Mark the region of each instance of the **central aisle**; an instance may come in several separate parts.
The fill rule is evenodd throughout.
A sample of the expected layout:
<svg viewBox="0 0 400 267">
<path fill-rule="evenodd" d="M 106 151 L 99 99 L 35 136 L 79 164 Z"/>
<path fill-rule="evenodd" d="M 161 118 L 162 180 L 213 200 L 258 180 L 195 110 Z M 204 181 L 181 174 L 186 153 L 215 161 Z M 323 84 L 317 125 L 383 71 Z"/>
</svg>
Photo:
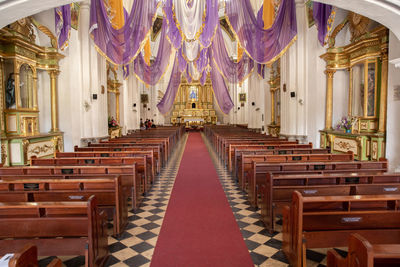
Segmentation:
<svg viewBox="0 0 400 267">
<path fill-rule="evenodd" d="M 254 266 L 251 258 L 218 178 L 215 168 L 200 133 L 190 133 L 187 142 L 162 226 L 150 266 Z"/>
</svg>

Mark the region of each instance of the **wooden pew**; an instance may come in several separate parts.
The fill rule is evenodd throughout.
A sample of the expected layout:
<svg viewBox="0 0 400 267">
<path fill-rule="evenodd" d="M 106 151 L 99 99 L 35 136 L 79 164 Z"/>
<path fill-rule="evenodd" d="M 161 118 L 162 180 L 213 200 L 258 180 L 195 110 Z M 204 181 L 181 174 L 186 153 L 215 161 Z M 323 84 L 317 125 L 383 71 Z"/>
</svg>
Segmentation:
<svg viewBox="0 0 400 267">
<path fill-rule="evenodd" d="M 151 179 L 150 170 L 148 169 L 147 160 L 146 156 L 142 156 L 138 157 L 106 157 L 88 157 L 80 158 L 76 157 L 72 158 L 62 158 L 40 159 L 33 157 L 30 160 L 31 166 L 113 166 L 136 165 L 135 167 L 140 178 L 139 188 L 141 189 L 141 194 L 146 193 L 150 189 L 151 183 Z"/>
<path fill-rule="evenodd" d="M 105 211 L 109 219 L 113 219 L 113 233 L 117 236 L 123 232 L 128 222 L 128 208 L 126 198 L 122 192 L 121 179 L 119 175 L 113 178 L 81 179 L 65 179 L 56 176 L 51 178 L 44 176 L 37 178 L 30 177 L 26 180 L 24 176 L 14 176 L 4 180 L 0 180 L 0 202 L 49 202 L 53 201 L 57 202 L 66 201 L 87 201 L 94 194 L 98 202 L 98 208 Z"/>
<path fill-rule="evenodd" d="M 328 250 L 327 257 L 327 267 L 391 267 L 400 266 L 400 238 L 396 244 L 372 244 L 365 238 L 359 234 L 355 233 L 350 235 L 348 249 L 348 255 L 345 259 L 341 256 L 333 249 Z"/>
<path fill-rule="evenodd" d="M 42 166 L 20 167 L 14 167 L 0 168 L 0 176 L 3 180 L 3 177 L 18 176 L 24 176 L 24 180 L 29 175 L 36 175 L 44 176 L 42 175 L 74 176 L 87 179 L 92 178 L 104 178 L 105 176 L 120 175 L 121 177 L 121 182 L 123 190 L 125 196 L 131 197 L 131 204 L 133 209 L 137 209 L 143 197 L 143 191 L 140 187 L 140 178 L 137 174 L 136 167 L 135 165 L 125 165 L 123 166 Z"/>
<path fill-rule="evenodd" d="M 85 266 L 104 266 L 108 256 L 108 246 L 106 226 L 106 214 L 98 212 L 96 199 L 93 195 L 87 202 L 38 202 L 30 203 L 24 202 L 4 203 L 0 203 L 0 254 L 20 251 L 28 241 L 38 247 L 38 256 L 47 256 L 86 255 Z"/>
<path fill-rule="evenodd" d="M 8 264 L 9 267 L 36 267 L 38 266 L 37 251 L 37 247 L 31 244 L 27 244 L 24 248 L 19 251 L 12 256 Z M 47 265 L 45 266 L 49 267 L 62 267 L 62 262 L 59 258 L 55 258 Z"/>
<path fill-rule="evenodd" d="M 265 184 L 261 184 L 259 192 L 260 197 L 259 206 L 261 213 L 261 219 L 264 223 L 269 231 L 273 233 L 274 227 L 274 219 L 277 215 L 282 213 L 282 207 L 291 203 L 291 198 L 294 191 L 297 191 L 303 195 L 307 196 L 352 195 L 369 195 L 392 194 L 400 194 L 400 174 L 392 173 L 366 173 L 336 173 L 314 174 L 305 174 L 301 175 L 297 174 L 284 175 L 269 173 L 266 174 Z"/>
<path fill-rule="evenodd" d="M 232 148 L 233 151 L 229 159 L 230 164 L 230 168 L 229 170 L 235 174 L 237 173 L 238 164 L 237 163 L 243 153 L 248 155 L 255 154 L 253 155 L 260 154 L 270 154 L 271 150 L 273 153 L 271 154 L 325 154 L 330 153 L 329 149 L 315 149 L 311 147 L 305 147 L 301 144 L 294 147 L 291 145 L 280 145 L 279 147 L 271 149 L 267 146 L 259 145 L 233 145 Z"/>
<path fill-rule="evenodd" d="M 266 154 L 262 155 L 242 155 L 240 172 L 239 179 L 239 184 L 242 190 L 246 190 L 248 184 L 253 182 L 248 180 L 252 177 L 250 173 L 253 171 L 253 163 L 285 163 L 308 162 L 327 162 L 331 161 L 342 162 L 354 161 L 354 156 L 351 152 L 344 154 L 294 154 L 274 155 L 270 155 Z"/>
<path fill-rule="evenodd" d="M 138 152 L 142 151 L 146 152 L 148 151 L 152 151 L 156 162 L 157 173 L 159 173 L 161 168 L 163 165 L 163 159 L 161 151 L 159 146 L 141 146 L 123 147 L 119 146 L 101 147 L 82 147 L 74 146 L 74 152 L 101 152 L 105 153 L 114 152 Z"/>
<path fill-rule="evenodd" d="M 280 146 L 275 148 L 267 150 L 267 153 L 249 152 L 251 153 L 246 152 L 242 152 L 240 157 L 237 162 L 237 176 L 240 187 L 244 190 L 245 182 L 248 173 L 251 169 L 253 161 L 262 162 L 266 161 L 264 156 L 272 154 L 277 155 L 285 155 L 298 154 L 302 154 L 301 152 L 305 152 L 304 154 L 327 154 L 325 150 L 321 151 L 324 153 L 317 153 L 320 149 L 315 150 L 311 148 L 288 148 L 284 146 Z M 299 158 L 300 155 L 292 155 L 293 161 Z"/>
<path fill-rule="evenodd" d="M 151 178 L 151 182 L 153 183 L 155 179 L 157 172 L 156 167 L 157 169 L 156 161 L 154 157 L 153 151 L 146 151 L 128 152 L 130 151 L 124 152 L 120 152 L 102 151 L 98 152 L 94 151 L 91 152 L 89 151 L 87 152 L 56 152 L 55 158 L 83 158 L 87 157 L 106 158 L 111 157 L 109 158 L 118 157 L 122 158 L 127 157 L 137 157 L 146 156 L 147 164 L 147 169 L 151 171 L 149 171 Z"/>
<path fill-rule="evenodd" d="M 378 161 L 345 161 L 339 162 L 335 161 L 315 162 L 296 162 L 274 163 L 267 163 L 263 162 L 259 163 L 253 161 L 252 165 L 252 169 L 249 173 L 248 177 L 248 195 L 251 206 L 257 206 L 257 197 L 259 194 L 259 189 L 265 184 L 267 173 L 280 174 L 299 174 L 297 175 L 306 174 L 340 173 L 348 172 L 347 173 L 361 172 L 380 173 L 387 172 L 388 168 L 388 162 L 385 158 Z M 341 155 L 351 155 L 349 154 L 338 154 Z"/>
<path fill-rule="evenodd" d="M 310 197 L 302 196 L 299 192 L 295 191 L 292 196 L 292 205 L 283 207 L 283 235 L 282 248 L 288 259 L 290 264 L 295 267 L 302 266 L 306 266 L 306 249 L 313 248 L 320 248 L 343 247 L 347 245 L 347 241 L 351 233 L 358 233 L 366 237 L 372 243 L 380 242 L 384 240 L 386 244 L 394 243 L 398 242 L 400 234 L 400 211 L 399 207 L 400 199 L 400 195 L 380 195 L 330 196 Z"/>
<path fill-rule="evenodd" d="M 168 152 L 163 144 L 164 143 L 141 143 L 121 142 L 108 142 L 106 143 L 88 143 L 88 147 L 102 147 L 100 148 L 109 147 L 113 147 L 115 152 L 116 151 L 123 151 L 118 149 L 120 149 L 124 147 L 139 147 L 144 148 L 151 147 L 155 146 L 159 148 L 161 159 L 162 166 L 164 166 L 168 159 Z"/>
<path fill-rule="evenodd" d="M 219 155 L 225 164 L 226 165 L 228 165 L 228 159 L 230 154 L 231 156 L 233 152 L 231 147 L 229 146 L 248 144 L 254 144 L 267 146 L 268 149 L 273 149 L 279 147 L 279 145 L 288 145 L 289 147 L 286 148 L 290 148 L 290 145 L 294 147 L 304 148 L 308 148 L 311 146 L 307 144 L 298 144 L 298 141 L 289 141 L 282 139 L 263 139 L 249 140 L 235 139 L 231 139 L 229 140 L 225 140 L 221 144 L 221 151 Z"/>
</svg>

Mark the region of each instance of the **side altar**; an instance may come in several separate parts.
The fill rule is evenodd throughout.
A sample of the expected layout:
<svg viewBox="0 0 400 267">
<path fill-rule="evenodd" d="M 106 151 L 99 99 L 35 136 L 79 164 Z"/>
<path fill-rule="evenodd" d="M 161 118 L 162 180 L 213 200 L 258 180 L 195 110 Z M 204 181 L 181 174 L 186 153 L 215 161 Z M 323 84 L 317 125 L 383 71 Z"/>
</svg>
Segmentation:
<svg viewBox="0 0 400 267">
<path fill-rule="evenodd" d="M 327 85 L 326 102 L 325 129 L 320 130 L 321 148 L 330 148 L 332 153 L 345 153 L 349 151 L 353 152 L 356 160 L 371 160 L 376 161 L 385 156 L 387 103 L 388 59 L 388 30 L 383 25 L 369 31 L 365 27 L 357 31 L 357 26 L 360 20 L 365 22 L 368 26 L 368 19 L 357 14 L 350 12 L 348 17 L 334 30 L 330 38 L 328 51 L 320 57 L 326 61 L 326 72 Z M 348 101 L 347 110 L 341 106 L 333 106 L 334 74 L 340 71 L 347 72 L 349 79 L 347 89 Z M 334 107 L 339 109 L 353 121 L 351 128 L 346 130 L 338 130 L 333 128 L 332 115 Z M 335 47 L 335 37 L 348 23 L 352 34 L 351 43 L 343 47 Z"/>
<path fill-rule="evenodd" d="M 211 82 L 208 78 L 203 87 L 199 82 L 188 83 L 183 77 L 182 81 L 177 93 L 171 114 L 171 123 L 174 125 L 185 125 L 189 128 L 194 127 L 201 127 L 206 124 L 216 124 L 217 120 L 216 113 L 213 103 L 214 99 Z"/>
<path fill-rule="evenodd" d="M 0 127 L 1 149 L 1 161 L 4 166 L 27 165 L 30 158 L 34 156 L 41 158 L 53 157 L 56 151 L 63 151 L 63 134 L 58 127 L 57 81 L 59 73 L 59 62 L 64 56 L 58 53 L 56 37 L 45 27 L 41 25 L 32 18 L 28 17 L 20 20 L 0 30 Z M 51 99 L 49 104 L 51 108 L 51 128 L 49 133 L 40 133 L 39 129 L 38 85 L 42 86 L 44 82 L 49 83 Z M 51 38 L 52 47 L 43 47 L 36 44 L 33 26 Z"/>
</svg>

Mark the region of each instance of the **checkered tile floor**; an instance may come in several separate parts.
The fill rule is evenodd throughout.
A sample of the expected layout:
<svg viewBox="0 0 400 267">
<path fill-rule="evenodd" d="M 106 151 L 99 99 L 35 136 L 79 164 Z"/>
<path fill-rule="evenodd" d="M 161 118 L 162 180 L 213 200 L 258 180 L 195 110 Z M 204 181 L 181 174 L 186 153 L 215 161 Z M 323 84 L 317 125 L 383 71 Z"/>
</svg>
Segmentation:
<svg viewBox="0 0 400 267">
<path fill-rule="evenodd" d="M 241 191 L 231 174 L 224 165 L 215 152 L 206 138 L 202 136 L 207 146 L 213 161 L 223 188 L 238 224 L 255 266 L 289 266 L 287 258 L 281 249 L 282 243 L 282 234 L 281 232 L 282 220 L 277 217 L 276 224 L 276 230 L 272 235 L 266 230 L 263 223 L 260 219 L 260 211 L 252 208 L 247 200 L 247 195 Z M 326 266 L 326 253 L 328 249 L 315 249 L 311 250 L 307 250 L 307 267 L 321 267 Z M 338 253 L 342 255 L 346 254 L 344 250 L 337 249 Z"/>
<path fill-rule="evenodd" d="M 129 223 L 124 233 L 117 239 L 113 237 L 109 237 L 109 244 L 110 256 L 107 262 L 106 266 L 120 267 L 121 266 L 149 266 L 154 250 L 163 220 L 172 189 L 179 167 L 187 139 L 187 135 L 185 135 L 171 157 L 167 165 L 161 172 L 151 190 L 146 196 L 140 207 L 135 213 L 129 212 Z M 203 138 L 208 148 L 226 195 L 255 265 L 256 266 L 288 266 L 288 262 L 281 249 L 282 236 L 280 232 L 281 220 L 277 221 L 277 232 L 271 234 L 265 230 L 263 224 L 260 220 L 260 213 L 250 207 L 245 194 L 241 192 L 229 173 L 217 157 L 207 140 Z M 311 250 L 307 251 L 307 255 L 308 259 L 307 266 L 325 266 L 326 262 L 326 249 L 324 250 Z M 63 262 L 64 266 L 71 267 L 84 266 L 84 256 L 77 257 L 59 257 Z M 52 256 L 39 260 L 39 266 L 45 266 L 52 260 Z"/>
</svg>

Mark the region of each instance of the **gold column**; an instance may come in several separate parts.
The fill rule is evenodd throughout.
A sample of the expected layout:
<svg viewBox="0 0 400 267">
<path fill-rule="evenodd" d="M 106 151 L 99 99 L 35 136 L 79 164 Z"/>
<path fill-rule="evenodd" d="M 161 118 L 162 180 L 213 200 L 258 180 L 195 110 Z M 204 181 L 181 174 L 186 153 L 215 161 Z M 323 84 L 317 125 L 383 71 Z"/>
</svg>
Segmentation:
<svg viewBox="0 0 400 267">
<path fill-rule="evenodd" d="M 115 94 L 116 98 L 116 120 L 118 123 L 119 125 L 120 123 L 120 114 L 119 99 L 120 93 L 118 89 L 117 89 Z"/>
<path fill-rule="evenodd" d="M 348 116 L 352 116 L 352 106 L 353 90 L 353 72 L 352 68 L 350 68 L 348 69 L 349 73 L 349 92 L 348 109 Z"/>
<path fill-rule="evenodd" d="M 380 100 L 379 121 L 379 125 L 378 132 L 383 134 L 386 130 L 386 126 L 387 106 L 387 95 L 388 73 L 388 54 L 387 43 L 386 45 L 382 50 L 382 64 L 381 87 Z"/>
<path fill-rule="evenodd" d="M 51 128 L 50 133 L 55 133 L 59 132 L 58 123 L 58 108 L 57 89 L 57 78 L 60 72 L 57 70 L 50 70 L 48 72 L 50 76 L 51 94 Z"/>
<path fill-rule="evenodd" d="M 37 72 L 35 71 L 33 78 L 33 108 L 34 110 L 38 110 L 38 102 L 37 85 Z"/>
<path fill-rule="evenodd" d="M 333 77 L 336 70 L 328 69 L 325 72 L 327 79 L 327 83 L 326 100 L 325 129 L 327 130 L 331 130 L 332 128 L 332 121 L 333 101 Z"/>
<path fill-rule="evenodd" d="M 269 124 L 274 125 L 275 123 L 275 91 L 272 90 L 270 91 L 271 95 L 271 123 Z"/>
</svg>

